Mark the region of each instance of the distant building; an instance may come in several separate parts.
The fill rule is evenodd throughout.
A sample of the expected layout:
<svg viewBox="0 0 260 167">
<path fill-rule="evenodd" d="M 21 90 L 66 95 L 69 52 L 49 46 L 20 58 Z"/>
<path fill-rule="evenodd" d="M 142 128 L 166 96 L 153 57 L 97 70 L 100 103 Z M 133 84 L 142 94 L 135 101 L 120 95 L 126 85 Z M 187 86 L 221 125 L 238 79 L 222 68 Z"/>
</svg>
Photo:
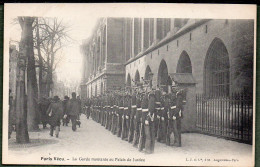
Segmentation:
<svg viewBox="0 0 260 167">
<path fill-rule="evenodd" d="M 81 90 L 81 96 L 86 97 L 98 96 L 109 90 L 113 90 L 116 87 L 123 87 L 125 82 L 125 63 L 130 57 L 131 44 L 130 35 L 131 24 L 131 19 L 115 18 L 103 18 L 99 20 L 92 37 L 84 42 L 81 46 L 81 51 L 84 57 L 83 61 L 84 65 L 83 77 L 82 81 Z"/>
</svg>

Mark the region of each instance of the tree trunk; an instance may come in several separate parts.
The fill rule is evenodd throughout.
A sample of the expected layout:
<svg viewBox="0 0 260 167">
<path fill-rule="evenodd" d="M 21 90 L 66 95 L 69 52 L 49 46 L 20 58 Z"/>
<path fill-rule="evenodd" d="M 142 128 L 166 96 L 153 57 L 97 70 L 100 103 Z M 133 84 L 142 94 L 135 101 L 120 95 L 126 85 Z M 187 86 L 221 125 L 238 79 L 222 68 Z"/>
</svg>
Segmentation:
<svg viewBox="0 0 260 167">
<path fill-rule="evenodd" d="M 44 90 L 43 75 L 43 62 L 41 54 L 40 45 L 40 41 L 41 43 L 40 38 L 39 31 L 38 18 L 36 18 L 36 26 L 37 30 L 36 30 L 37 48 L 38 55 L 39 61 L 39 96 L 40 98 L 44 96 Z"/>
<path fill-rule="evenodd" d="M 20 68 L 18 74 L 17 86 L 16 93 L 16 131 L 16 142 L 19 143 L 29 143 L 29 137 L 27 123 L 27 116 L 26 105 L 25 90 L 25 67 L 21 67 Z"/>
<path fill-rule="evenodd" d="M 26 51 L 27 63 L 27 104 L 28 120 L 27 120 L 29 132 L 30 131 L 40 130 L 39 129 L 38 125 L 39 121 L 39 117 L 37 103 L 38 95 L 36 74 L 35 61 L 33 49 L 33 29 L 32 25 L 35 18 L 29 17 L 24 17 L 23 32 L 22 32 L 24 36 L 24 46 Z"/>
<path fill-rule="evenodd" d="M 29 142 L 29 138 L 27 122 L 27 102 L 25 92 L 25 76 L 26 62 L 28 51 L 28 46 L 27 48 L 28 42 L 28 35 L 27 28 L 25 22 L 26 22 L 24 18 L 18 17 L 22 30 L 21 40 L 19 46 L 19 55 L 18 68 L 19 68 L 17 77 L 16 100 L 15 106 L 16 112 L 16 139 L 17 143 L 27 143 Z"/>
</svg>

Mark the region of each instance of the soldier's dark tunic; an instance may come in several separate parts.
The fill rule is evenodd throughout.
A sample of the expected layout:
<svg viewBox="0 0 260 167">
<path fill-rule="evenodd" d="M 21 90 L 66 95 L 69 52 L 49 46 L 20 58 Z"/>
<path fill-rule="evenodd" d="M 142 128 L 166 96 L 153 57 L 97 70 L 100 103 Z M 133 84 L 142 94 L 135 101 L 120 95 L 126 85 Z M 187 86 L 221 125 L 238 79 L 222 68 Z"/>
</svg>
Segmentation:
<svg viewBox="0 0 260 167">
<path fill-rule="evenodd" d="M 100 106 L 100 100 L 98 97 L 97 99 L 96 109 L 97 113 L 97 122 L 100 123 L 101 123 L 101 119 Z"/>
<path fill-rule="evenodd" d="M 104 99 L 104 113 L 103 117 L 104 121 L 103 122 L 103 127 L 104 125 L 107 130 L 108 128 L 108 113 L 109 107 L 108 109 L 109 103 L 109 98 L 107 95 Z"/>
<path fill-rule="evenodd" d="M 136 109 L 136 113 L 134 117 L 134 131 L 133 146 L 137 146 L 137 145 L 139 142 L 140 132 L 141 122 L 142 110 L 141 106 L 142 98 L 142 94 L 137 94 L 136 104 L 137 108 Z"/>
<path fill-rule="evenodd" d="M 117 95 L 114 95 L 114 101 L 113 110 L 114 114 L 113 112 L 112 127 L 112 133 L 115 134 L 116 134 L 117 130 L 117 123 L 118 117 L 117 119 L 118 109 L 118 99 Z"/>
<path fill-rule="evenodd" d="M 145 93 L 143 96 L 141 105 L 142 111 L 141 121 L 140 130 L 140 134 L 138 146 L 138 150 L 141 151 L 144 149 L 145 145 L 145 136 L 146 138 L 145 133 L 144 127 L 146 116 L 147 118 L 148 110 L 148 93 Z"/>
<path fill-rule="evenodd" d="M 146 115 L 145 122 L 145 153 L 149 153 L 149 154 L 154 152 L 155 138 L 154 120 L 155 114 L 155 101 L 156 103 L 155 95 L 153 91 L 152 90 L 149 94 L 148 105 L 148 112 L 150 112 Z"/>
<path fill-rule="evenodd" d="M 171 145 L 170 137 L 173 132 L 174 134 L 174 127 L 175 129 L 174 124 L 175 123 L 173 117 L 174 115 L 175 117 L 176 109 L 176 94 L 175 92 L 173 93 L 169 93 L 169 100 L 170 98 L 168 113 L 167 111 L 168 118 L 167 133 L 166 139 L 166 143 L 167 145 Z M 174 139 L 176 137 L 175 135 Z"/>
<path fill-rule="evenodd" d="M 111 129 L 112 123 L 112 118 L 113 104 L 112 97 L 110 94 L 109 98 L 108 111 L 108 130 L 111 131 L 112 127 Z"/>
<path fill-rule="evenodd" d="M 183 117 L 183 105 L 185 104 L 185 100 L 184 96 L 185 96 L 183 91 L 179 91 L 181 92 L 177 92 L 176 97 L 177 95 L 176 100 L 176 107 L 173 111 L 173 116 L 175 116 L 175 119 L 173 119 L 173 124 L 174 140 L 175 138 L 174 142 L 174 146 L 181 147 L 181 120 Z"/>
<path fill-rule="evenodd" d="M 122 132 L 121 137 L 123 140 L 127 140 L 128 138 L 128 132 L 130 123 L 129 120 L 129 111 L 131 108 L 130 109 L 131 105 L 130 100 L 130 95 L 125 95 L 124 100 L 124 109 L 122 117 Z"/>
<path fill-rule="evenodd" d="M 136 114 L 136 108 L 137 110 L 136 101 L 136 95 L 134 92 L 131 97 L 131 107 L 130 120 L 130 124 L 128 138 L 128 142 L 132 142 L 133 141 L 134 133 L 134 118 Z"/>
<path fill-rule="evenodd" d="M 159 121 L 159 125 L 157 137 L 157 141 L 160 142 L 165 143 L 166 141 L 167 126 L 168 122 L 168 118 L 167 113 L 169 109 L 169 96 L 167 95 L 163 95 L 165 96 L 161 96 L 161 109 L 159 113 L 158 118 L 160 119 Z"/>
<path fill-rule="evenodd" d="M 118 116 L 117 125 L 117 136 L 120 137 L 121 137 L 122 125 L 122 117 L 124 109 L 123 100 L 123 98 L 120 94 L 119 97 L 118 102 L 119 100 L 118 106 L 119 110 L 118 108 L 118 113 L 117 118 Z"/>
<path fill-rule="evenodd" d="M 96 107 L 96 102 L 95 98 L 92 98 L 92 118 L 95 119 L 93 120 L 97 122 Z"/>
<path fill-rule="evenodd" d="M 115 115 L 115 96 L 113 95 L 111 95 L 111 125 L 110 130 L 113 134 L 114 125 Z"/>
<path fill-rule="evenodd" d="M 160 120 L 161 104 L 161 91 L 159 90 L 155 90 L 155 100 L 156 98 L 155 106 L 154 125 L 155 133 L 155 137 L 157 137 L 159 126 Z"/>
</svg>

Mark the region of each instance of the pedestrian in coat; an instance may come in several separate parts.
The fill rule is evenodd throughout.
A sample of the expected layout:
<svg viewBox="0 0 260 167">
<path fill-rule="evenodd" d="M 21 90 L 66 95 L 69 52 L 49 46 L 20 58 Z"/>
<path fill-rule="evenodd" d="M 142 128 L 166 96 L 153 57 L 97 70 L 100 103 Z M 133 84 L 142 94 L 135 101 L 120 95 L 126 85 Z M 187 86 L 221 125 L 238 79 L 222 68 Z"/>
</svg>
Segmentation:
<svg viewBox="0 0 260 167">
<path fill-rule="evenodd" d="M 63 120 L 62 118 L 63 122 L 63 127 L 64 125 L 68 126 L 69 120 L 68 113 L 67 115 L 68 110 L 68 106 L 69 98 L 68 96 L 65 96 L 63 102 L 62 101 L 63 107 Z"/>
<path fill-rule="evenodd" d="M 58 96 L 54 96 L 53 102 L 50 105 L 47 111 L 48 117 L 49 115 L 50 132 L 50 136 L 53 136 L 53 132 L 55 129 L 55 134 L 58 139 L 60 128 L 60 120 L 62 119 L 63 115 L 63 110 L 62 105 L 60 101 Z"/>
<path fill-rule="evenodd" d="M 47 111 L 50 104 L 50 103 L 47 98 L 43 97 L 42 97 L 39 103 L 40 116 L 43 127 L 43 129 L 45 129 L 47 124 L 48 114 L 47 116 Z"/>
<path fill-rule="evenodd" d="M 76 121 L 79 116 L 80 109 L 79 108 L 78 100 L 76 98 L 76 94 L 74 91 L 72 94 L 72 97 L 70 101 L 69 100 L 68 115 L 70 117 L 72 124 L 72 130 L 75 131 L 76 131 L 77 127 L 76 129 Z"/>
</svg>

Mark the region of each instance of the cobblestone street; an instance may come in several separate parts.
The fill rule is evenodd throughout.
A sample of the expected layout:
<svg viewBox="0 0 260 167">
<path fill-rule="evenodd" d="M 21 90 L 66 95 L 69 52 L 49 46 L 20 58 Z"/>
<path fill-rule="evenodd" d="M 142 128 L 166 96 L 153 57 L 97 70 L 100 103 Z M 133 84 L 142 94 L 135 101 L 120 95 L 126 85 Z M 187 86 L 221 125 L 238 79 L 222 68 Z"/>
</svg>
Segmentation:
<svg viewBox="0 0 260 167">
<path fill-rule="evenodd" d="M 215 164 L 218 164 L 217 160 L 226 161 L 227 166 L 229 162 L 239 161 L 241 163 L 248 163 L 250 160 L 252 149 L 251 145 L 243 144 L 227 140 L 209 136 L 193 133 L 186 133 L 182 135 L 183 145 L 181 148 L 172 147 L 156 142 L 155 147 L 155 153 L 147 155 L 140 152 L 126 141 L 124 141 L 109 132 L 102 126 L 91 119 L 87 120 L 85 115 L 81 115 L 81 126 L 75 133 L 71 129 L 71 124 L 67 127 L 61 126 L 60 136 L 58 139 L 54 137 L 49 137 L 49 130 L 43 130 L 39 132 L 31 132 L 30 135 L 31 142 L 29 145 L 19 146 L 14 143 L 15 133 L 12 134 L 12 139 L 10 139 L 9 150 L 9 157 L 20 163 L 24 163 L 29 162 L 33 163 L 39 162 L 47 164 L 57 163 L 72 164 L 71 160 L 75 159 L 74 164 L 121 164 L 132 164 L 126 159 L 130 158 L 132 163 L 135 158 L 135 164 L 144 165 L 149 165 L 156 164 L 156 162 L 160 161 L 166 165 L 171 165 L 171 162 L 176 160 L 178 165 L 186 165 L 193 163 L 199 165 L 207 165 L 206 159 L 212 163 L 215 159 Z M 98 158 L 105 158 L 101 160 Z M 22 150 L 21 147 L 25 147 Z"/>
</svg>

